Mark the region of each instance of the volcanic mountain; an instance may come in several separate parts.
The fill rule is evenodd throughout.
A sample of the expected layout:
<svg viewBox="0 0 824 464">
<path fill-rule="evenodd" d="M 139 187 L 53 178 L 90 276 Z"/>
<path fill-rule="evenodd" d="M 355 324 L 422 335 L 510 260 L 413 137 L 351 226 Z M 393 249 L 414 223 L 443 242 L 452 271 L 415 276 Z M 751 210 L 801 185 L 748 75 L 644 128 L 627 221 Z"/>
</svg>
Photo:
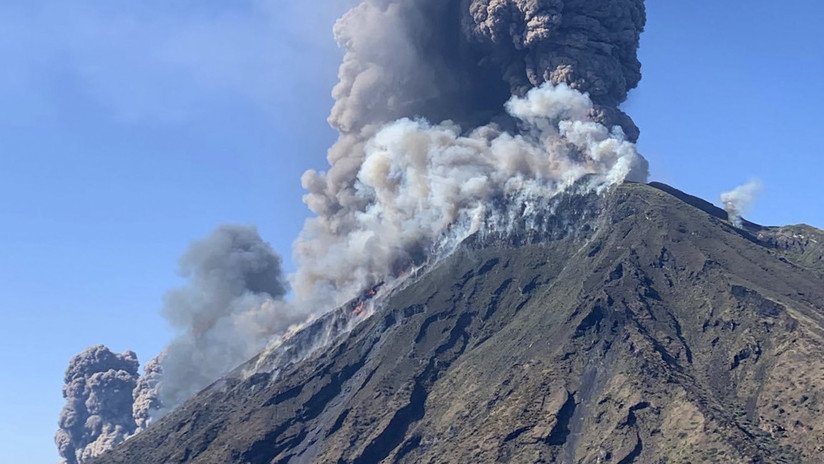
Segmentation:
<svg viewBox="0 0 824 464">
<path fill-rule="evenodd" d="M 745 222 L 742 228 L 733 227 L 724 211 L 665 185 L 626 183 L 603 193 L 562 194 L 555 199 L 541 233 L 523 229 L 505 234 L 469 237 L 453 254 L 406 278 L 403 285 L 381 290 L 368 317 L 358 316 L 361 300 L 319 319 L 278 348 L 253 359 L 101 458 L 95 463 L 205 463 L 552 462 L 565 463 L 732 462 L 819 462 L 824 446 L 824 232 L 807 226 L 768 228 Z M 300 356 L 310 346 L 323 346 L 307 357 Z"/>
</svg>

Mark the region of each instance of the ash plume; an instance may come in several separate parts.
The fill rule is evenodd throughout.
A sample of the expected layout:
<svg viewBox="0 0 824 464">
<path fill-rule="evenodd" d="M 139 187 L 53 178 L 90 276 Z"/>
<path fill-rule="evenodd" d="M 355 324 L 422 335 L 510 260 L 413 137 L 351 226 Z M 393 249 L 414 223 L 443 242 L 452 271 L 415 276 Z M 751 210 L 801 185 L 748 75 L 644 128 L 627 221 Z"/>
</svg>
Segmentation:
<svg viewBox="0 0 824 464">
<path fill-rule="evenodd" d="M 132 413 L 136 426 L 135 434 L 147 428 L 153 417 L 157 412 L 164 408 L 160 400 L 159 386 L 162 376 L 161 355 L 149 361 L 144 367 L 144 371 L 138 380 L 132 394 L 133 398 Z"/>
<path fill-rule="evenodd" d="M 465 35 L 486 47 L 484 52 L 499 67 L 513 94 L 520 96 L 529 89 L 546 82 L 557 84 L 564 83 L 577 90 L 589 94 L 594 103 L 592 114 L 596 120 L 610 126 L 620 124 L 631 141 L 637 141 L 639 131 L 630 118 L 616 107 L 626 99 L 628 91 L 637 86 L 641 78 L 641 65 L 637 57 L 637 50 L 646 19 L 644 0 L 603 1 L 571 0 L 469 0 L 468 15 L 462 18 Z"/>
<path fill-rule="evenodd" d="M 137 382 L 139 365 L 135 353 L 128 351 L 121 354 L 114 353 L 104 346 L 100 345 L 88 349 L 73 357 L 65 374 L 63 392 L 66 403 L 59 417 L 59 429 L 55 437 L 59 453 L 65 464 L 83 464 L 121 442 L 134 433 L 136 426 L 132 413 L 132 394 Z"/>
<path fill-rule="evenodd" d="M 160 358 L 158 369 L 151 370 L 151 375 L 160 377 L 155 386 L 160 404 L 168 408 L 176 406 L 232 368 L 251 357 L 263 348 L 269 338 L 306 317 L 282 300 L 287 291 L 287 284 L 282 273 L 281 260 L 268 243 L 263 241 L 254 227 L 222 226 L 205 239 L 194 242 L 180 261 L 180 273 L 188 279 L 188 284 L 167 294 L 163 314 L 180 333 L 167 347 Z"/>
<path fill-rule="evenodd" d="M 287 285 L 281 273 L 280 260 L 252 227 L 223 226 L 207 239 L 195 243 L 180 263 L 189 285 L 169 293 L 163 313 L 179 334 L 139 381 L 132 400 L 135 428 L 140 429 L 261 349 L 270 340 L 275 348 L 290 326 L 331 309 L 452 250 L 466 237 L 485 228 L 505 229 L 521 219 L 514 211 L 532 211 L 585 176 L 593 175 L 592 188 L 602 188 L 627 180 L 646 180 L 647 162 L 635 149 L 638 127 L 618 108 L 642 77 L 636 53 L 645 21 L 644 0 L 363 0 L 335 24 L 334 35 L 344 52 L 329 122 L 340 134 L 328 153 L 329 168 L 324 172 L 309 170 L 300 179 L 307 192 L 303 200 L 313 213 L 293 245 L 298 269 L 289 279 L 295 298 L 286 302 Z"/>
<path fill-rule="evenodd" d="M 138 362 L 134 353 L 113 354 L 103 346 L 92 347 L 73 358 L 67 372 L 64 393 L 67 403 L 60 418 L 56 441 L 61 454 L 69 464 L 82 463 L 146 428 L 149 424 L 228 371 L 259 352 L 274 335 L 282 333 L 290 326 L 305 319 L 307 315 L 283 300 L 288 288 L 282 271 L 280 258 L 260 236 L 254 227 L 223 225 L 203 240 L 195 241 L 180 260 L 180 274 L 189 280 L 186 286 L 170 291 L 166 296 L 163 314 L 179 333 L 161 354 L 147 363 L 142 376 L 138 376 Z"/>
<path fill-rule="evenodd" d="M 341 135 L 328 154 L 329 170 L 304 173 L 305 203 L 318 216 L 308 220 L 294 247 L 300 270 L 291 277 L 296 296 L 322 307 L 344 302 L 368 286 L 397 275 L 430 257 L 445 236 L 461 237 L 489 211 L 490 198 L 518 191 L 551 197 L 586 173 L 602 174 L 612 182 L 646 178 L 646 163 L 631 144 L 639 134 L 633 122 L 617 108 L 641 77 L 636 51 L 646 19 L 643 0 L 578 1 L 542 0 L 364 0 L 335 24 L 335 36 L 346 52 L 333 93 L 336 100 L 329 120 Z"/>
<path fill-rule="evenodd" d="M 763 184 L 757 180 L 752 180 L 732 190 L 721 194 L 721 201 L 725 210 L 728 214 L 729 221 L 736 227 L 740 228 L 742 225 L 742 216 L 747 213 L 755 202 L 758 195 L 763 189 Z"/>
</svg>

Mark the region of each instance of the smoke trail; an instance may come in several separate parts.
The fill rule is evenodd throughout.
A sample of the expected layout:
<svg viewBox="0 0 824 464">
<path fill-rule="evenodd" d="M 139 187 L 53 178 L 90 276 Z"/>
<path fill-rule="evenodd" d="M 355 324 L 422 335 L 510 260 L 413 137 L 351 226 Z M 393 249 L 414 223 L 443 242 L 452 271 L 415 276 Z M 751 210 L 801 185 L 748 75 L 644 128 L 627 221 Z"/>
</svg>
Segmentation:
<svg viewBox="0 0 824 464">
<path fill-rule="evenodd" d="M 63 393 L 66 403 L 60 415 L 58 432 L 54 438 L 60 455 L 67 464 L 84 464 L 124 440 L 135 431 L 135 422 L 132 416 L 132 393 L 138 378 L 138 363 L 135 353 L 128 351 L 121 354 L 112 353 L 108 348 L 100 345 L 88 349 L 72 358 L 66 372 Z"/>
<path fill-rule="evenodd" d="M 758 180 L 751 180 L 745 184 L 741 185 L 730 191 L 721 194 L 721 200 L 725 210 L 727 211 L 729 220 L 735 227 L 742 228 L 742 216 L 748 212 L 754 203 L 758 195 L 763 188 L 763 184 Z"/>
</svg>

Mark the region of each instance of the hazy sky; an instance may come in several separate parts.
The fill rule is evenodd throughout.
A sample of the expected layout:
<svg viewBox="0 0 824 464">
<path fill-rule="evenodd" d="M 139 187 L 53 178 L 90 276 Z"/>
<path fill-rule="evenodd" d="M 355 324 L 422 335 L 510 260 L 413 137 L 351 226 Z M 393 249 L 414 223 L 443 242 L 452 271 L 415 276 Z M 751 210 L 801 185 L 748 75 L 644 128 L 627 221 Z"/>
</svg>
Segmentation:
<svg viewBox="0 0 824 464">
<path fill-rule="evenodd" d="M 0 306 L 3 316 L 0 332 L 0 462 L 50 463 L 58 459 L 52 440 L 62 402 L 60 390 L 67 359 L 90 344 L 103 343 L 116 350 L 134 349 L 144 362 L 156 354 L 171 336 L 158 312 L 165 290 L 181 283 L 176 275 L 177 259 L 190 242 L 224 222 L 255 224 L 291 267 L 289 247 L 307 214 L 298 177 L 307 168 L 324 168 L 326 148 L 335 137 L 325 122 L 339 57 L 331 32 L 332 23 L 348 2 L 280 0 L 209 1 L 153 0 L 141 2 L 4 0 L 0 5 Z M 716 202 L 720 193 L 752 178 L 761 178 L 766 188 L 749 218 L 768 225 L 803 222 L 824 227 L 824 140 L 820 134 L 824 123 L 824 39 L 820 32 L 824 6 L 816 0 L 795 0 L 791 9 L 776 10 L 776 1 L 700 1 L 690 2 L 649 1 L 649 20 L 641 51 L 645 77 L 625 107 L 642 129 L 641 150 L 651 161 L 653 178 Z"/>
</svg>

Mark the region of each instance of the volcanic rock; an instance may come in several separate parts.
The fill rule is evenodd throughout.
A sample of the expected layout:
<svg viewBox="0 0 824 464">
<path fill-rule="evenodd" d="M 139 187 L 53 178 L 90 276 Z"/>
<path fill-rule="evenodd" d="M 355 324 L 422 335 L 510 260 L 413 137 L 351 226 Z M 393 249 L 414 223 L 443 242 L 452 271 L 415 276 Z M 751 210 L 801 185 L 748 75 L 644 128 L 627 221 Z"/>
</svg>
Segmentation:
<svg viewBox="0 0 824 464">
<path fill-rule="evenodd" d="M 767 463 L 817 462 L 824 451 L 824 232 L 807 226 L 768 228 L 745 222 L 742 229 L 732 226 L 723 210 L 664 185 L 624 184 L 603 194 L 565 195 L 558 199 L 542 233 L 471 237 L 457 252 L 411 276 L 375 304 L 374 314 L 357 320 L 348 306 L 319 319 L 289 342 L 247 363 L 138 435 L 93 462 L 97 463 L 210 463 L 547 462 L 570 463 L 726 462 Z M 322 346 L 307 358 L 300 346 Z"/>
</svg>

